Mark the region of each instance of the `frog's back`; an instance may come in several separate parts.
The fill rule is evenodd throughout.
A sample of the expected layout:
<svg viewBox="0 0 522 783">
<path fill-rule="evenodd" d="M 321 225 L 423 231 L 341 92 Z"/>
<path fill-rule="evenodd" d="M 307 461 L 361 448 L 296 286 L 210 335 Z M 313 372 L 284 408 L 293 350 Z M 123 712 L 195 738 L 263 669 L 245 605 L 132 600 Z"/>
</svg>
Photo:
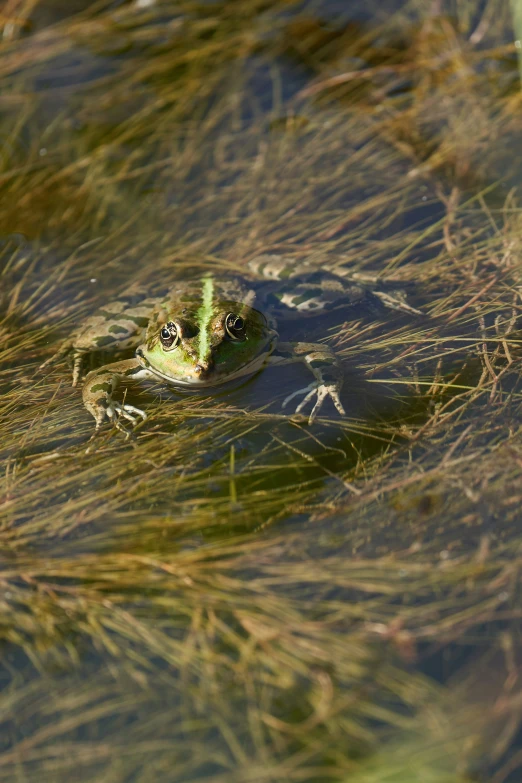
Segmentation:
<svg viewBox="0 0 522 783">
<path fill-rule="evenodd" d="M 227 302 L 236 302 L 251 305 L 254 299 L 254 293 L 248 282 L 238 277 L 214 277 L 211 273 L 201 277 L 175 282 L 164 298 L 164 302 L 170 304 L 174 310 L 177 306 L 191 309 L 208 306 L 212 303 Z"/>
<path fill-rule="evenodd" d="M 264 308 L 278 317 L 283 313 L 285 318 L 298 318 L 303 316 L 320 315 L 328 311 L 340 309 L 353 308 L 352 317 L 368 316 L 372 317 L 381 314 L 384 309 L 393 309 L 417 315 L 423 314 L 408 304 L 404 291 L 396 288 L 396 283 L 390 286 L 386 281 L 380 280 L 377 285 L 368 285 L 354 279 L 349 269 L 339 265 L 333 271 L 323 264 L 309 260 L 305 260 L 298 263 L 293 259 L 275 255 L 262 255 L 251 260 L 248 265 L 250 271 L 258 278 L 262 280 L 257 288 L 258 298 Z"/>
</svg>

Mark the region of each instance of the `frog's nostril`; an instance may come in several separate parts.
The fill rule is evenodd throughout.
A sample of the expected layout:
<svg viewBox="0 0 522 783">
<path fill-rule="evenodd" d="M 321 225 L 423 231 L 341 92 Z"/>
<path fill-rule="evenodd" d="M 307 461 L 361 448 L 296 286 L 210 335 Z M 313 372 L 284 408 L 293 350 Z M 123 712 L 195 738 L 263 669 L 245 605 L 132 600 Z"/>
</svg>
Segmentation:
<svg viewBox="0 0 522 783">
<path fill-rule="evenodd" d="M 194 367 L 194 372 L 196 376 L 201 377 L 205 377 L 209 372 L 211 368 L 211 362 L 198 362 Z"/>
</svg>

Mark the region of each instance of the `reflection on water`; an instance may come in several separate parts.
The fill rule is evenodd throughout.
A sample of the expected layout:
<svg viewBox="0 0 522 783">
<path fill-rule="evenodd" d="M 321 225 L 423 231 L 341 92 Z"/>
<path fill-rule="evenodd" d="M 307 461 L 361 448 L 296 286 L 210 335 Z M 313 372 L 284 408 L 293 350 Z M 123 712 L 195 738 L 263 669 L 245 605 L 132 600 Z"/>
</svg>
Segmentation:
<svg viewBox="0 0 522 783">
<path fill-rule="evenodd" d="M 168 781 L 449 782 L 475 780 L 513 783 L 520 778 L 518 584 L 520 540 L 520 216 L 519 209 L 520 85 L 510 7 L 496 0 L 425 3 L 274 2 L 269 0 L 67 3 L 10 1 L 2 11 L 0 54 L 0 389 L 1 683 L 0 780 Z M 246 261 L 266 252 L 352 274 L 360 282 L 404 290 L 424 314 L 332 312 L 328 317 L 294 322 L 285 338 L 325 341 L 343 357 L 345 419 L 328 407 L 313 427 L 280 409 L 284 397 L 310 379 L 299 367 L 271 368 L 218 394 L 184 395 L 151 383 L 129 389 L 127 401 L 146 408 L 150 418 L 128 442 L 107 426 L 86 454 L 92 424 L 64 361 L 36 369 L 85 318 L 136 283 L 154 287 L 203 273 L 245 274 Z"/>
</svg>

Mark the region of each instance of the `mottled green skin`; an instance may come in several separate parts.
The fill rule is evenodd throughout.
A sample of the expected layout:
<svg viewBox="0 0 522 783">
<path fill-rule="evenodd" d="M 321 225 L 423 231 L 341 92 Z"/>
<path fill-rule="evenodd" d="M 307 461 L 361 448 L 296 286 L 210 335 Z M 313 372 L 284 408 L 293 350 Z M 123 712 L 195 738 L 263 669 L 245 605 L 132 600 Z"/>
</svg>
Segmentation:
<svg viewBox="0 0 522 783">
<path fill-rule="evenodd" d="M 115 388 L 122 382 L 145 379 L 161 379 L 175 386 L 195 389 L 214 386 L 255 373 L 264 366 L 302 362 L 311 372 L 313 379 L 310 385 L 293 393 L 283 402 L 283 406 L 298 394 L 305 395 L 295 412 L 300 412 L 311 401 L 315 401 L 308 420 L 313 421 L 328 396 L 340 413 L 345 414 L 340 398 L 343 376 L 340 360 L 327 345 L 306 342 L 278 343 L 275 315 L 283 312 L 301 319 L 317 311 L 368 303 L 374 307 L 380 296 L 387 306 L 417 312 L 386 294 L 372 293 L 349 280 L 318 269 L 311 264 L 302 264 L 297 271 L 294 262 L 279 256 L 262 256 L 249 263 L 249 273 L 265 279 L 255 293 L 249 282 L 236 278 L 217 278 L 211 275 L 174 285 L 171 289 L 152 295 L 146 290 L 134 288 L 118 300 L 107 305 L 86 321 L 73 337 L 64 343 L 55 357 L 73 353 L 73 386 L 79 381 L 85 355 L 101 351 L 105 353 L 135 348 L 135 357 L 100 367 L 87 375 L 83 389 L 84 405 L 95 418 L 97 431 L 107 416 L 119 428 L 126 432 L 122 418 L 134 424 L 147 416 L 142 410 L 114 399 Z M 230 328 L 231 322 L 243 324 L 239 331 Z M 172 337 L 172 344 L 165 344 L 165 334 Z"/>
</svg>

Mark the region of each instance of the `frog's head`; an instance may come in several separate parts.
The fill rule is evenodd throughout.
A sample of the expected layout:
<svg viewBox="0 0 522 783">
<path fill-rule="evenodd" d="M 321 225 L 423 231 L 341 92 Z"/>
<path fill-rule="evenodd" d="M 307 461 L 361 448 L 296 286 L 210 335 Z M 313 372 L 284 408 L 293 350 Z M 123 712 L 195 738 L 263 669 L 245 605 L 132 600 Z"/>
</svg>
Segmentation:
<svg viewBox="0 0 522 783">
<path fill-rule="evenodd" d="M 138 348 L 136 354 L 141 365 L 159 377 L 176 384 L 195 387 L 212 386 L 252 373 L 259 369 L 274 347 L 277 334 L 268 324 L 262 313 L 242 303 L 227 301 L 216 301 L 204 291 L 199 307 L 194 307 L 192 302 L 176 303 L 175 309 L 163 307 L 155 314 L 150 324 L 146 343 Z"/>
</svg>

